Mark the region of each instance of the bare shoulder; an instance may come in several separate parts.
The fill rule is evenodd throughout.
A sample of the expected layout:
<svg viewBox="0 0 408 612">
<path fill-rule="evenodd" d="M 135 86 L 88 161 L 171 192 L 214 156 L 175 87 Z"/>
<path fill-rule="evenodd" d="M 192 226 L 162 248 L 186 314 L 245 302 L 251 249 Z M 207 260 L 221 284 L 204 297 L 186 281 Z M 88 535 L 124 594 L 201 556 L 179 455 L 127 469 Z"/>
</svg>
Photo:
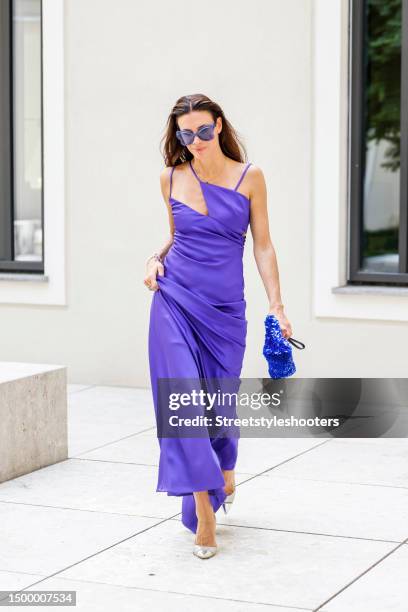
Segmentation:
<svg viewBox="0 0 408 612">
<path fill-rule="evenodd" d="M 248 185 L 251 199 L 256 196 L 260 195 L 264 195 L 266 191 L 266 183 L 264 174 L 261 168 L 255 164 L 251 163 L 247 171 L 248 179 Z"/>
<path fill-rule="evenodd" d="M 163 192 L 169 185 L 170 181 L 170 175 L 172 171 L 172 167 L 171 167 L 165 166 L 160 173 L 160 184 Z"/>
<path fill-rule="evenodd" d="M 261 168 L 255 164 L 251 162 L 247 172 L 249 178 L 250 176 L 252 180 L 256 181 L 260 181 L 265 180 L 264 178 L 264 174 Z"/>
<path fill-rule="evenodd" d="M 170 193 L 170 180 L 174 167 L 170 166 L 165 166 L 160 173 L 160 185 L 163 197 L 166 201 L 169 197 Z"/>
<path fill-rule="evenodd" d="M 188 162 L 183 162 L 180 164 L 175 165 L 177 166 L 165 166 L 161 172 L 160 173 L 160 183 L 162 187 L 166 187 L 166 185 L 169 185 L 170 181 L 170 176 L 173 169 L 173 167 L 175 171 L 180 172 L 184 171 L 186 167 Z"/>
</svg>

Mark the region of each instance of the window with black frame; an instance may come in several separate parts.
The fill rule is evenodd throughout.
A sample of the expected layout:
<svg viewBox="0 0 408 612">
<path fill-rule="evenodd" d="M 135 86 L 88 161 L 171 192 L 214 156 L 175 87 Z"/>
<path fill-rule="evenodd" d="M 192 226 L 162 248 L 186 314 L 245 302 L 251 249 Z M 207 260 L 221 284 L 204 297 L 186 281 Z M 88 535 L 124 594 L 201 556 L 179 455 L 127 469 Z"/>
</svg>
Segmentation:
<svg viewBox="0 0 408 612">
<path fill-rule="evenodd" d="M 43 243 L 43 164 L 42 109 L 42 27 L 41 0 L 0 0 L 0 205 L 0 272 L 28 273 L 44 272 Z"/>
<path fill-rule="evenodd" d="M 351 40 L 350 55 L 351 77 L 350 102 L 350 153 L 349 284 L 408 285 L 407 175 L 408 119 L 408 0 L 351 0 Z"/>
</svg>

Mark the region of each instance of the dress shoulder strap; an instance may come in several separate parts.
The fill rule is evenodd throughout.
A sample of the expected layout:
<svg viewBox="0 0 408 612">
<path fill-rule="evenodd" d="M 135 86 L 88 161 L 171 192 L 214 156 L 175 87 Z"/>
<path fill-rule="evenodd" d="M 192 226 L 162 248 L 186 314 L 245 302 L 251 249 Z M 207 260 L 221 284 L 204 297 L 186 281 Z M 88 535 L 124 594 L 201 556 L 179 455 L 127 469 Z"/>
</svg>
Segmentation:
<svg viewBox="0 0 408 612">
<path fill-rule="evenodd" d="M 173 166 L 170 173 L 170 190 L 169 197 L 171 197 L 172 191 L 172 184 L 173 174 L 176 166 Z"/>
<path fill-rule="evenodd" d="M 190 167 L 194 175 L 198 181 L 199 183 L 203 183 L 202 182 L 198 176 L 192 165 L 191 159 L 190 158 L 189 163 Z"/>
<path fill-rule="evenodd" d="M 244 178 L 247 171 L 252 162 L 249 162 L 244 169 L 238 182 L 234 190 L 235 191 L 237 190 L 241 183 Z"/>
</svg>

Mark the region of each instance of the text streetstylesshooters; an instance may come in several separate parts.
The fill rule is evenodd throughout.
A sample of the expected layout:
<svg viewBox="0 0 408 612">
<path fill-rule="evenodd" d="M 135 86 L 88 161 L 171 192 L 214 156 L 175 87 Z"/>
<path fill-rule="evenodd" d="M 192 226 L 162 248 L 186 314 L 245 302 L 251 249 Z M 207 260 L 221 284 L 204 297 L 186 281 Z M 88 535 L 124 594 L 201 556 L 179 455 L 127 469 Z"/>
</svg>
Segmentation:
<svg viewBox="0 0 408 612">
<path fill-rule="evenodd" d="M 268 417 L 253 417 L 253 416 L 242 418 L 237 417 L 233 418 L 219 415 L 214 418 L 200 415 L 192 418 L 180 417 L 177 415 L 172 415 L 169 419 L 169 424 L 173 427 L 178 427 L 182 426 L 189 427 L 206 427 L 221 426 L 230 427 L 235 426 L 242 427 L 260 427 L 264 428 L 279 427 L 308 427 L 312 426 L 331 427 L 336 427 L 340 425 L 340 419 L 336 418 L 323 418 L 319 417 L 301 418 L 293 416 L 283 418 L 274 416 L 270 418 Z"/>
</svg>

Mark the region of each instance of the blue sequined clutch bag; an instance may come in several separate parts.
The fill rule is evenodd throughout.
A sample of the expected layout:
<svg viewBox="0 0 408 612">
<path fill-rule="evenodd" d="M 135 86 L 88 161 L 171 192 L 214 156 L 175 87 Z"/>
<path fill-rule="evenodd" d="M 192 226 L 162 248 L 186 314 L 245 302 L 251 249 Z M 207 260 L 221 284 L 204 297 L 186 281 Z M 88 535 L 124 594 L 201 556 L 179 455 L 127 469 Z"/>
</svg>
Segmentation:
<svg viewBox="0 0 408 612">
<path fill-rule="evenodd" d="M 269 376 L 274 379 L 277 379 L 292 376 L 296 371 L 296 367 L 293 358 L 291 344 L 297 348 L 301 349 L 305 349 L 305 344 L 291 337 L 287 339 L 283 337 L 279 322 L 275 315 L 270 314 L 265 317 L 265 341 L 263 349 L 263 354 L 268 363 Z"/>
</svg>

